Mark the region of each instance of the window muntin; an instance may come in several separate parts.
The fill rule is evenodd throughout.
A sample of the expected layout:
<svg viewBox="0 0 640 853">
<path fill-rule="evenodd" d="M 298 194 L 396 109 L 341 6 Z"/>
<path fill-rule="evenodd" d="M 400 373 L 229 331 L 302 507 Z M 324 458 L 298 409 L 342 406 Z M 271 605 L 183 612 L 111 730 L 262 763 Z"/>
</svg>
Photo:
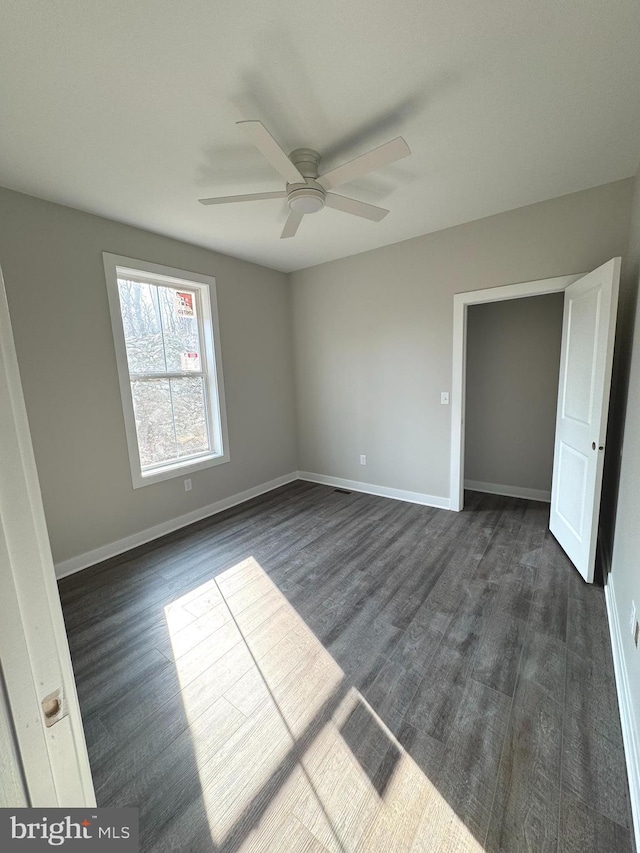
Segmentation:
<svg viewBox="0 0 640 853">
<path fill-rule="evenodd" d="M 215 281 L 208 276 L 195 276 L 193 281 L 181 277 L 188 274 L 149 264 L 137 269 L 130 267 L 130 259 L 104 254 L 127 437 L 134 487 L 227 461 L 229 457 L 225 449 L 226 428 L 215 301 Z M 178 278 L 165 273 L 179 273 Z"/>
</svg>

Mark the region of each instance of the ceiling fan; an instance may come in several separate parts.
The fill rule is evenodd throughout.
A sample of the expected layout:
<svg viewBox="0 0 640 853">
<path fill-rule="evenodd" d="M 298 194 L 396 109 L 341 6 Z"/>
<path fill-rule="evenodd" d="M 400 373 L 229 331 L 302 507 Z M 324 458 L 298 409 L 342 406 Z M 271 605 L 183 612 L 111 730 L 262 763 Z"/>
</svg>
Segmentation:
<svg viewBox="0 0 640 853">
<path fill-rule="evenodd" d="M 286 189 L 282 191 L 257 193 L 202 199 L 198 200 L 205 205 L 286 198 L 290 212 L 280 238 L 294 237 L 304 215 L 318 212 L 325 206 L 374 221 L 381 221 L 389 211 L 383 208 L 330 192 L 335 187 L 365 175 L 376 169 L 390 164 L 409 155 L 411 151 L 403 138 L 398 137 L 323 175 L 318 174 L 320 155 L 315 150 L 307 148 L 296 149 L 288 156 L 259 120 L 237 122 L 256 147 L 286 181 Z"/>
</svg>

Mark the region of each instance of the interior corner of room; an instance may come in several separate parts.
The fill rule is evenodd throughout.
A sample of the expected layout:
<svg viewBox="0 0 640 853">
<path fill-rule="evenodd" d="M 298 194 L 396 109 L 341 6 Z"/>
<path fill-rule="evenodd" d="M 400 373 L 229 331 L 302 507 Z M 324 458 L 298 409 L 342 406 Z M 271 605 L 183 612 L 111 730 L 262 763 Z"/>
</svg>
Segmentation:
<svg viewBox="0 0 640 853">
<path fill-rule="evenodd" d="M 105 6 L 104 45 L 88 21 L 76 52 L 86 79 L 33 16 L 32 29 L 47 51 L 29 67 L 17 46 L 6 54 L 25 82 L 14 86 L 6 104 L 12 164 L 0 167 L 0 641 L 16 655 L 0 659 L 0 758 L 12 771 L 0 778 L 0 804 L 123 805 L 142 791 L 153 802 L 152 782 L 177 767 L 184 751 L 191 776 L 172 832 L 196 832 L 183 817 L 196 809 L 205 850 L 279 849 L 273 838 L 292 837 L 291 850 L 421 850 L 430 814 L 445 814 L 461 850 L 516 849 L 531 791 L 508 751 L 540 747 L 552 766 L 551 794 L 537 778 L 536 834 L 548 818 L 553 850 L 601 849 L 626 851 L 640 847 L 640 113 L 630 106 L 638 50 L 620 46 L 619 68 L 607 60 L 630 12 L 623 0 L 610 30 L 602 24 L 592 79 L 589 59 L 576 49 L 574 72 L 563 77 L 567 40 L 574 37 L 575 14 L 556 12 L 564 34 L 546 66 L 537 56 L 521 66 L 510 37 L 502 42 L 500 87 L 489 54 L 446 57 L 415 87 L 411 63 L 425 52 L 421 34 L 396 30 L 372 15 L 370 42 L 343 47 L 351 72 L 360 74 L 359 49 L 376 73 L 333 113 L 320 103 L 322 85 L 338 94 L 345 86 L 292 12 L 291 27 L 306 41 L 299 51 L 263 12 L 240 3 L 215 91 L 197 70 L 211 52 L 191 26 L 162 12 L 145 38 L 118 31 Z M 198 349 L 168 367 L 165 350 L 162 381 L 202 376 L 203 444 L 190 456 L 145 468 L 136 442 L 131 373 L 118 300 L 120 270 L 155 288 L 185 286 Z M 126 758 L 136 770 L 118 788 L 108 760 L 143 742 L 148 706 L 134 679 L 144 682 L 147 659 L 174 704 L 165 721 L 167 740 Z M 210 671 L 229 682 L 211 704 L 213 724 L 190 718 L 186 694 L 198 706 L 198 680 L 217 661 L 212 624 L 231 663 Z M 246 785 L 242 754 L 279 754 L 270 776 L 255 774 L 245 787 L 265 783 L 243 811 L 234 784 Z M 358 814 L 331 821 L 340 786 L 315 784 L 356 767 Z M 305 729 L 297 685 L 327 676 L 327 701 Z M 395 92 L 391 58 L 381 50 L 402 31 L 408 66 L 397 69 L 404 97 L 391 108 L 375 87 Z M 139 45 L 101 80 L 82 50 Z M 152 72 L 148 46 L 175 32 L 177 56 L 190 61 Z M 151 104 L 164 79 L 168 102 L 157 118 L 153 145 L 143 138 L 140 103 Z M 578 121 L 595 110 L 569 93 L 601 88 L 602 113 L 591 141 Z M 295 725 L 285 720 L 268 669 L 295 661 L 280 681 L 291 691 Z M 277 98 L 251 64 L 266 65 L 263 41 L 289 63 L 272 69 L 283 90 Z M 503 125 L 471 109 L 475 88 L 502 101 Z M 133 663 L 119 696 L 109 694 L 109 668 L 121 652 Z M 123 100 L 117 128 L 97 109 L 95 92 Z M 155 821 L 145 853 L 181 844 Z M 117 639 L 138 617 L 151 638 L 129 648 Z M 207 575 L 212 541 L 241 541 Z M 563 419 L 582 424 L 584 449 L 561 437 Z M 548 740 L 530 738 L 533 719 L 549 721 Z M 327 167 L 302 132 L 324 138 Z M 208 820 L 216 794 L 226 807 L 218 827 Z M 137 78 L 130 98 L 123 97 L 129 58 Z M 317 61 L 320 78 L 315 92 L 303 68 Z M 435 693 L 440 680 L 456 693 L 450 706 Z M 362 184 L 353 163 L 379 164 Z M 100 670 L 100 643 L 90 631 L 109 641 L 109 659 Z M 78 90 L 78 120 L 61 92 Z M 580 679 L 602 688 L 592 705 Z M 461 116 L 474 114 L 474 133 L 467 139 Z M 606 270 L 581 303 L 576 292 Z M 256 631 L 267 644 L 264 653 L 246 641 Z M 361 31 L 343 9 L 345 33 Z M 206 93 L 197 123 L 194 92 Z M 555 149 L 543 129 L 556 120 Z M 343 180 L 354 199 L 330 191 Z M 605 155 L 620 128 L 620 151 Z M 153 373 L 135 373 L 136 382 L 156 381 Z M 258 848 L 258 830 L 276 846 Z"/>
<path fill-rule="evenodd" d="M 448 506 L 450 417 L 439 396 L 451 384 L 452 314 L 454 294 L 589 269 L 615 255 L 624 257 L 608 444 L 602 507 L 603 552 L 610 555 L 606 590 L 627 745 L 636 743 L 638 683 L 633 644 L 625 629 L 628 601 L 637 597 L 637 504 L 633 483 L 637 472 L 640 425 L 637 395 L 638 344 L 632 316 L 638 281 L 638 179 L 624 180 L 287 275 L 8 190 L 0 190 L 1 256 L 52 551 L 61 577 L 297 478 L 439 506 Z M 104 248 L 216 275 L 232 462 L 193 475 L 193 489 L 185 494 L 181 477 L 133 490 L 126 453 L 101 255 Z M 563 294 L 553 294 L 474 305 L 468 308 L 465 485 L 476 490 L 549 500 Z M 617 466 L 623 430 L 625 455 Z M 548 235 L 557 230 L 563 238 L 550 242 Z"/>
</svg>

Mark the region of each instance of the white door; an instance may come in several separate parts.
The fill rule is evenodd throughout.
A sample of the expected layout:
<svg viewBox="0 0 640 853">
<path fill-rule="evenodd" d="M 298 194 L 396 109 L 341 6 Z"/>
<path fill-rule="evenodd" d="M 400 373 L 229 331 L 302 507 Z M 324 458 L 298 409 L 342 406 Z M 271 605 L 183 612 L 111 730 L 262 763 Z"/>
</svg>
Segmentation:
<svg viewBox="0 0 640 853">
<path fill-rule="evenodd" d="M 549 528 L 585 580 L 589 583 L 593 581 L 613 352 L 620 267 L 620 258 L 615 258 L 567 287 L 565 291 L 562 342 Z"/>
<path fill-rule="evenodd" d="M 0 699 L 0 765 L 3 769 L 2 806 L 79 807 L 96 804 L 60 602 L 49 544 L 2 276 L 0 271 Z"/>
</svg>

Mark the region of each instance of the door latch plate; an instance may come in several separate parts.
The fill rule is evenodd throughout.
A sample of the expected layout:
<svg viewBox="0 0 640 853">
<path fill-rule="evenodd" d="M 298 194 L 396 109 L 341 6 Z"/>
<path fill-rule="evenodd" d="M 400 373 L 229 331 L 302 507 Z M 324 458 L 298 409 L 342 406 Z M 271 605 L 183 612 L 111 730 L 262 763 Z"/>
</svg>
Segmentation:
<svg viewBox="0 0 640 853">
<path fill-rule="evenodd" d="M 66 710 L 64 700 L 63 691 L 61 687 L 54 691 L 42 699 L 41 704 L 44 722 L 47 728 L 52 726 L 66 715 Z"/>
</svg>

